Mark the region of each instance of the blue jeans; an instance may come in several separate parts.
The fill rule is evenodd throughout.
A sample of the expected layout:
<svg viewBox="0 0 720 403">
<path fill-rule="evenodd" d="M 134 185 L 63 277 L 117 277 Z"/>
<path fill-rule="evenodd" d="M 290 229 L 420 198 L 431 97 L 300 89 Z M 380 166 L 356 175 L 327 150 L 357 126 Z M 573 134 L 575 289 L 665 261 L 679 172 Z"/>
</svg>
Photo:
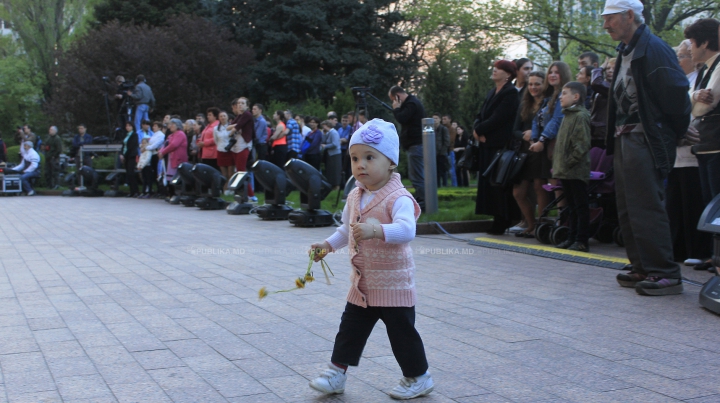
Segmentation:
<svg viewBox="0 0 720 403">
<path fill-rule="evenodd" d="M 28 193 L 33 190 L 33 189 L 30 183 L 30 179 L 40 177 L 40 174 L 37 169 L 36 170 L 28 173 L 23 173 L 20 178 L 22 183 L 22 188 L 24 192 Z"/>
<path fill-rule="evenodd" d="M 451 183 L 452 187 L 457 187 L 458 185 L 456 173 L 456 166 L 455 155 L 454 151 L 450 151 L 448 156 L 450 164 L 449 169 L 451 179 Z"/>
<path fill-rule="evenodd" d="M 696 155 L 698 162 L 700 181 L 704 204 L 708 204 L 712 199 L 720 193 L 720 153 L 715 153 L 711 154 L 700 154 Z"/>
<path fill-rule="evenodd" d="M 149 120 L 149 105 L 145 104 L 140 104 L 136 106 L 134 126 L 137 134 L 141 131 L 141 124 L 142 120 Z"/>
<path fill-rule="evenodd" d="M 425 197 L 424 178 L 424 169 L 423 148 L 422 144 L 418 145 L 412 146 L 407 150 L 408 162 L 408 176 L 415 190 L 415 199 L 419 201 L 423 201 Z"/>
</svg>

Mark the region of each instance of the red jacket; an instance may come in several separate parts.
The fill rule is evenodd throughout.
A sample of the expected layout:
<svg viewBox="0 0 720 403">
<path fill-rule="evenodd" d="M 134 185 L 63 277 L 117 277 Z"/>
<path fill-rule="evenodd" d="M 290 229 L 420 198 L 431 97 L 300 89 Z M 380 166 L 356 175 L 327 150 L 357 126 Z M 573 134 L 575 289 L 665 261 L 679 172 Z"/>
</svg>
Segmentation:
<svg viewBox="0 0 720 403">
<path fill-rule="evenodd" d="M 187 148 L 187 136 L 183 131 L 179 130 L 169 135 L 166 146 L 160 150 L 160 153 L 164 155 L 169 155 L 169 168 L 175 169 L 182 163 L 188 161 Z"/>
</svg>

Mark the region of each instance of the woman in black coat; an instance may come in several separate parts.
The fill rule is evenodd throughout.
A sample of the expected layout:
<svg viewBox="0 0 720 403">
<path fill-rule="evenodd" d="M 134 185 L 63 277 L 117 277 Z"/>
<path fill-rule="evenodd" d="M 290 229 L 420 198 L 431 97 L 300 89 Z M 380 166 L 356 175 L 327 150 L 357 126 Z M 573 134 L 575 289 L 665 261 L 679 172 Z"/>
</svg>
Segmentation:
<svg viewBox="0 0 720 403">
<path fill-rule="evenodd" d="M 491 186 L 487 179 L 482 176 L 490 164 L 496 152 L 506 147 L 510 147 L 513 140 L 513 128 L 519 105 L 518 93 L 512 82 L 516 75 L 517 69 L 513 62 L 506 60 L 499 60 L 494 65 L 491 77 L 497 87 L 489 91 L 480 112 L 476 117 L 474 125 L 474 137 L 479 143 L 479 153 L 480 169 L 478 177 L 478 188 L 476 202 L 476 214 L 493 215 L 493 225 L 487 232 L 494 235 L 504 234 L 506 229 L 511 226 L 511 221 L 520 219 L 520 213 L 512 194 L 512 187 L 499 187 Z"/>
<path fill-rule="evenodd" d="M 128 197 L 136 197 L 139 195 L 136 169 L 139 145 L 138 139 L 138 135 L 134 130 L 132 122 L 128 122 L 125 127 L 126 135 L 123 141 L 123 145 L 122 152 L 120 156 L 120 160 L 126 171 L 126 180 L 130 190 Z"/>
</svg>

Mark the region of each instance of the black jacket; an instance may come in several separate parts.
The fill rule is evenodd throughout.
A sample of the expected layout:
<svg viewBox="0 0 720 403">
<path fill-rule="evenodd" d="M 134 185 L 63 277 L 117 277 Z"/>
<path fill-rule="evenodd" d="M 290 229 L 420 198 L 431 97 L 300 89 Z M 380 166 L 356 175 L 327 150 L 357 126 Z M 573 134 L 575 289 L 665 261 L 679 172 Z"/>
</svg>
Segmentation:
<svg viewBox="0 0 720 403">
<path fill-rule="evenodd" d="M 513 138 L 513 127 L 515 122 L 515 118 L 519 108 L 519 101 L 517 91 L 512 83 L 508 82 L 502 88 L 499 93 L 495 94 L 494 88 L 489 91 L 481 110 L 477 115 L 474 124 L 474 130 L 478 135 L 487 137 L 484 146 L 492 148 L 502 148 L 510 145 Z"/>
<path fill-rule="evenodd" d="M 646 140 L 650 147 L 653 157 L 655 167 L 665 178 L 674 165 L 678 141 L 684 137 L 690 122 L 691 105 L 688 94 L 689 83 L 677 60 L 676 54 L 664 41 L 652 34 L 646 26 L 642 24 L 628 46 L 634 48 L 631 70 L 637 87 L 639 113 Z M 617 106 L 613 92 L 618 75 L 615 73 L 608 96 L 607 155 L 613 154 L 614 148 Z M 619 71 L 622 65 L 623 53 L 628 52 L 620 45 L 615 71 Z"/>
<path fill-rule="evenodd" d="M 139 147 L 138 142 L 138 135 L 136 131 L 133 131 L 133 134 L 129 138 L 126 144 L 126 146 L 123 154 L 126 159 L 133 159 L 139 155 L 138 152 Z"/>
<path fill-rule="evenodd" d="M 401 125 L 401 131 L 399 138 L 401 147 L 406 150 L 415 145 L 422 145 L 422 120 L 425 116 L 424 108 L 419 99 L 409 94 L 400 107 L 393 110 L 393 114 L 395 118 Z"/>
</svg>

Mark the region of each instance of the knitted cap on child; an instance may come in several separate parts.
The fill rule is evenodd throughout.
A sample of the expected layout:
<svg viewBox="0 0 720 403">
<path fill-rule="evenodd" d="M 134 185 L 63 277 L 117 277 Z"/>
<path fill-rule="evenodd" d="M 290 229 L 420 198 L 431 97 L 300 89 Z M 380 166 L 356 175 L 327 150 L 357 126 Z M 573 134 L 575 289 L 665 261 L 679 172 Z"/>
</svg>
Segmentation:
<svg viewBox="0 0 720 403">
<path fill-rule="evenodd" d="M 390 159 L 393 163 L 397 165 L 399 160 L 399 138 L 394 124 L 377 118 L 368 122 L 361 127 L 353 134 L 349 144 L 348 150 L 355 144 L 362 144 L 371 147 L 375 149 Z"/>
</svg>

